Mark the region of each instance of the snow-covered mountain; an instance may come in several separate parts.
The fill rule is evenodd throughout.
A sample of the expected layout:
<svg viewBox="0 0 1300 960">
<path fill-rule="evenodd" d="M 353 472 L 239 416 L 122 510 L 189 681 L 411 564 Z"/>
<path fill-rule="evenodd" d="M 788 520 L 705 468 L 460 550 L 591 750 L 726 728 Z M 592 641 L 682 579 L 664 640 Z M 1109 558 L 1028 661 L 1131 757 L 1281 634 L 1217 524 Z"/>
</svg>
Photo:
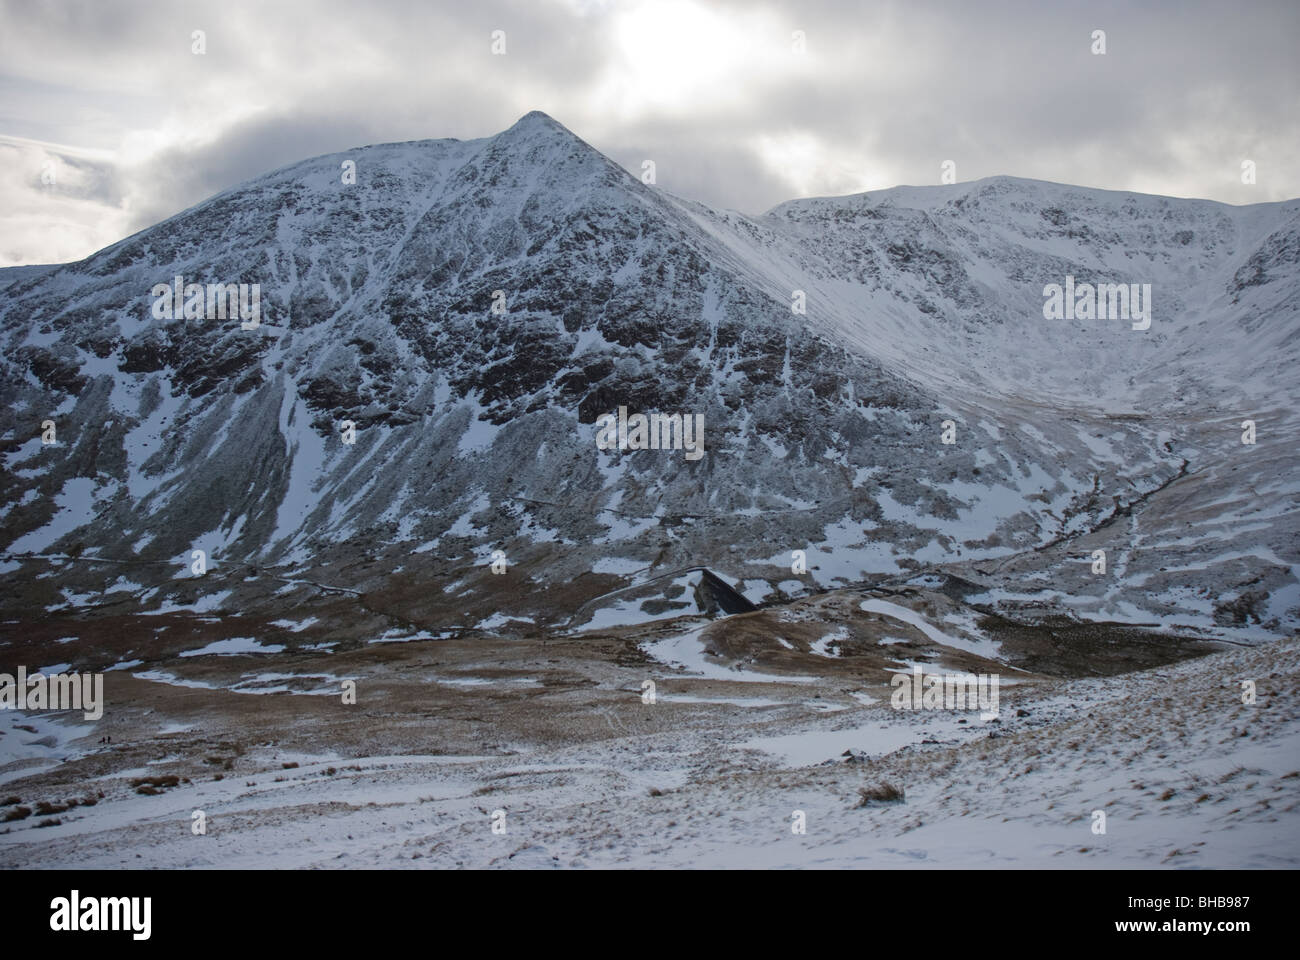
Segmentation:
<svg viewBox="0 0 1300 960">
<path fill-rule="evenodd" d="M 112 604 L 122 609 L 279 610 L 308 582 L 346 588 L 418 630 L 604 624 L 715 605 L 682 570 L 705 566 L 755 603 L 848 583 L 914 581 L 1010 618 L 1068 617 L 1159 624 L 1172 631 L 1262 639 L 1300 625 L 1300 478 L 1297 473 L 1300 324 L 1300 200 L 1242 207 L 1006 178 L 788 202 L 757 218 L 711 209 L 644 184 L 545 115 L 533 112 L 496 137 L 377 145 L 301 162 L 230 190 L 75 264 L 0 270 L 4 458 L 0 476 L 6 615 Z M 703 417 L 703 451 L 599 449 L 600 418 L 619 411 Z M 180 276 L 185 284 L 245 284 L 261 291 L 256 327 L 237 318 L 167 316 L 153 290 Z M 1045 288 L 1135 284 L 1150 319 L 1045 319 Z M 205 551 L 207 575 L 191 577 L 192 550 Z M 663 582 L 671 593 L 643 602 L 641 586 Z"/>
</svg>

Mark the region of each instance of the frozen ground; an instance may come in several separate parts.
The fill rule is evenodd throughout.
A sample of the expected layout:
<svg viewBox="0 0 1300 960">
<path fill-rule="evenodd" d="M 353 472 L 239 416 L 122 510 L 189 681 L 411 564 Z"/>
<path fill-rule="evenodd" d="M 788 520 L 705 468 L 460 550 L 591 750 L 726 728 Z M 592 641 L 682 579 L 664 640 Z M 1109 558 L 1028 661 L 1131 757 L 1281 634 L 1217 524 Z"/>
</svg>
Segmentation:
<svg viewBox="0 0 1300 960">
<path fill-rule="evenodd" d="M 0 828 L 0 866 L 13 867 L 906 867 L 918 866 L 1295 867 L 1300 857 L 1300 641 L 1290 639 L 1109 677 L 1057 678 L 1022 674 L 1002 688 L 999 718 L 985 723 L 976 712 L 892 710 L 884 683 L 852 683 L 843 673 L 797 678 L 699 663 L 671 665 L 593 640 L 585 678 L 564 642 L 544 652 L 501 647 L 502 667 L 464 674 L 450 658 L 433 670 L 426 662 L 436 645 L 380 645 L 395 661 L 339 664 L 336 675 L 357 674 L 361 691 L 373 690 L 381 669 L 417 683 L 362 695 L 363 725 L 350 725 L 317 691 L 331 676 L 265 673 L 269 655 L 250 655 L 238 672 L 208 673 L 213 690 L 149 681 L 148 694 L 119 688 L 139 704 L 138 716 L 117 722 L 112 747 L 96 743 L 106 726 L 56 735 L 46 747 L 15 750 L 17 714 L 5 714 L 1 799 L 54 806 Z M 904 791 L 903 801 L 859 807 L 859 789 L 889 784 Z M 170 774 L 185 778 L 155 794 L 140 795 L 130 782 Z M 941 671 L 964 651 L 929 648 L 917 656 Z M 491 725 L 480 734 L 455 733 L 466 711 Z M 656 679 L 655 703 L 642 701 L 641 677 Z M 191 659 L 228 672 L 234 656 Z M 1257 703 L 1242 703 L 1242 680 L 1256 682 Z M 207 835 L 190 831 L 195 809 L 207 816 Z M 686 646 L 638 640 L 652 654 Z M 806 834 L 791 832 L 796 810 L 806 816 Z M 1094 833 L 1095 811 L 1105 812 L 1105 834 Z M 75 796 L 97 802 L 56 810 Z M 673 628 L 698 644 L 700 629 Z M 76 752 L 67 764 L 53 761 L 57 751 Z M 293 720 L 298 736 L 274 736 Z"/>
</svg>

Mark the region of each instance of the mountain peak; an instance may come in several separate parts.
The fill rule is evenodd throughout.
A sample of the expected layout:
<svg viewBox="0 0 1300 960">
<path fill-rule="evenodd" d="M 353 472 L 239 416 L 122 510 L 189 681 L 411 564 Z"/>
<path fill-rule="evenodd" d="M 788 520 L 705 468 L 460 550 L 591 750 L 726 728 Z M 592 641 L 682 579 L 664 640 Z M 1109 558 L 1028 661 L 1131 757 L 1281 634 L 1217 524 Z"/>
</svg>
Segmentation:
<svg viewBox="0 0 1300 960">
<path fill-rule="evenodd" d="M 537 110 L 533 110 L 524 115 L 512 125 L 497 136 L 511 138 L 521 136 L 531 136 L 553 134 L 559 133 L 575 140 L 580 140 L 573 132 L 544 112 Z"/>
<path fill-rule="evenodd" d="M 494 145 L 507 148 L 513 152 L 519 150 L 527 151 L 540 147 L 575 154 L 592 153 L 604 157 L 572 131 L 542 111 L 534 110 L 524 115 L 511 126 L 487 139 Z"/>
<path fill-rule="evenodd" d="M 605 181 L 616 175 L 628 176 L 624 170 L 576 134 L 544 112 L 534 110 L 524 115 L 510 127 L 484 141 L 483 161 L 490 164 L 503 164 L 500 175 L 510 177 L 526 167 L 544 169 L 543 180 L 557 187 L 564 181 L 592 183 L 593 179 Z M 536 179 L 530 176 L 524 179 L 528 184 L 536 184 Z M 495 186 L 504 181 L 492 180 Z M 567 188 L 562 191 L 567 195 L 571 190 Z"/>
<path fill-rule="evenodd" d="M 542 124 L 554 127 L 563 127 L 554 118 L 542 111 L 538 110 L 531 110 L 520 118 L 512 127 L 522 127 L 528 125 L 535 125 Z"/>
</svg>

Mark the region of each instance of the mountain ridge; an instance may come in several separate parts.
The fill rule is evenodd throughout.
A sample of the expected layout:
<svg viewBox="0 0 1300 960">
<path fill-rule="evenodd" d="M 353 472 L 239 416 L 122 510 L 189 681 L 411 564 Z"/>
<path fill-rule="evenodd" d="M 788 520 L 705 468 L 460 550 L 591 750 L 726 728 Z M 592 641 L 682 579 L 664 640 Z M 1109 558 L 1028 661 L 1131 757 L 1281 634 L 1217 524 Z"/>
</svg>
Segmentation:
<svg viewBox="0 0 1300 960">
<path fill-rule="evenodd" d="M 444 598 L 402 598 L 412 620 L 438 627 L 511 613 L 557 624 L 584 600 L 620 587 L 647 562 L 657 572 L 706 563 L 728 574 L 752 602 L 937 569 L 989 587 L 991 609 L 1018 610 L 1019 593 L 978 565 L 1033 562 L 1043 608 L 1086 618 L 1157 618 L 1195 630 L 1223 629 L 1213 603 L 1188 597 L 1186 583 L 1153 574 L 1140 589 L 1086 578 L 1057 548 L 1084 543 L 1137 503 L 1153 527 L 1128 533 L 1128 555 L 1154 537 L 1156 567 L 1204 563 L 1193 590 L 1228 577 L 1224 605 L 1263 591 L 1240 627 L 1250 637 L 1300 621 L 1290 407 L 1298 340 L 1300 201 L 1234 207 L 1006 178 L 786 202 L 757 217 L 712 209 L 647 185 L 536 110 L 494 137 L 375 145 L 302 161 L 240 185 L 82 260 L 0 286 L 5 408 L 0 500 L 9 555 L 74 548 L 148 560 L 182 571 L 196 547 L 227 573 L 240 565 L 349 574 L 332 582 L 369 590 L 455 568 L 465 588 Z M 596 451 L 594 421 L 622 404 L 638 412 L 698 412 L 707 419 L 709 452 L 698 464 L 650 451 Z M 1153 283 L 1150 335 L 1102 320 L 1057 325 L 1042 319 L 1042 287 L 1067 279 Z M 47 609 L 113 586 L 145 607 L 178 602 L 191 585 L 62 570 L 60 589 L 32 561 L 5 561 L 19 603 Z M 147 291 L 178 273 L 193 282 L 260 284 L 261 324 L 152 319 Z M 1162 506 L 1181 490 L 1204 486 L 1204 504 L 1254 488 L 1275 529 L 1260 533 L 1246 516 L 1218 523 L 1227 539 L 1245 536 L 1242 552 L 1178 535 L 1190 507 Z M 1231 417 L 1265 423 L 1254 460 L 1233 462 Z M 487 566 L 497 549 L 509 556 L 522 592 L 505 601 Z M 230 603 L 274 606 L 260 585 L 235 581 Z M 795 549 L 809 552 L 809 574 L 780 573 Z M 63 446 L 39 443 L 44 419 L 56 420 Z M 339 440 L 343 421 L 356 425 L 356 444 Z M 356 184 L 343 182 L 344 161 L 356 162 Z M 897 204 L 923 196 L 925 210 Z"/>
</svg>

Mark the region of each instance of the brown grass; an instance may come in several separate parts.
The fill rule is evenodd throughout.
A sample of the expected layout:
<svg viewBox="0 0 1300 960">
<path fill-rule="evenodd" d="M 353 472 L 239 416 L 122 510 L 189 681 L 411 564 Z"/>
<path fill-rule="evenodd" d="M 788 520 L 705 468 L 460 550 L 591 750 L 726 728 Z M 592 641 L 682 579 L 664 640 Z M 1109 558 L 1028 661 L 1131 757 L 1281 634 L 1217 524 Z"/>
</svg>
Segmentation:
<svg viewBox="0 0 1300 960">
<path fill-rule="evenodd" d="M 162 793 L 164 789 L 177 786 L 181 779 L 175 775 L 160 776 L 132 779 L 129 784 L 136 789 L 136 793 L 144 795 L 156 795 Z"/>
<path fill-rule="evenodd" d="M 875 804 L 886 804 L 900 802 L 904 802 L 905 796 L 903 788 L 889 783 L 860 787 L 858 791 L 860 799 L 857 807 L 861 808 Z"/>
</svg>

